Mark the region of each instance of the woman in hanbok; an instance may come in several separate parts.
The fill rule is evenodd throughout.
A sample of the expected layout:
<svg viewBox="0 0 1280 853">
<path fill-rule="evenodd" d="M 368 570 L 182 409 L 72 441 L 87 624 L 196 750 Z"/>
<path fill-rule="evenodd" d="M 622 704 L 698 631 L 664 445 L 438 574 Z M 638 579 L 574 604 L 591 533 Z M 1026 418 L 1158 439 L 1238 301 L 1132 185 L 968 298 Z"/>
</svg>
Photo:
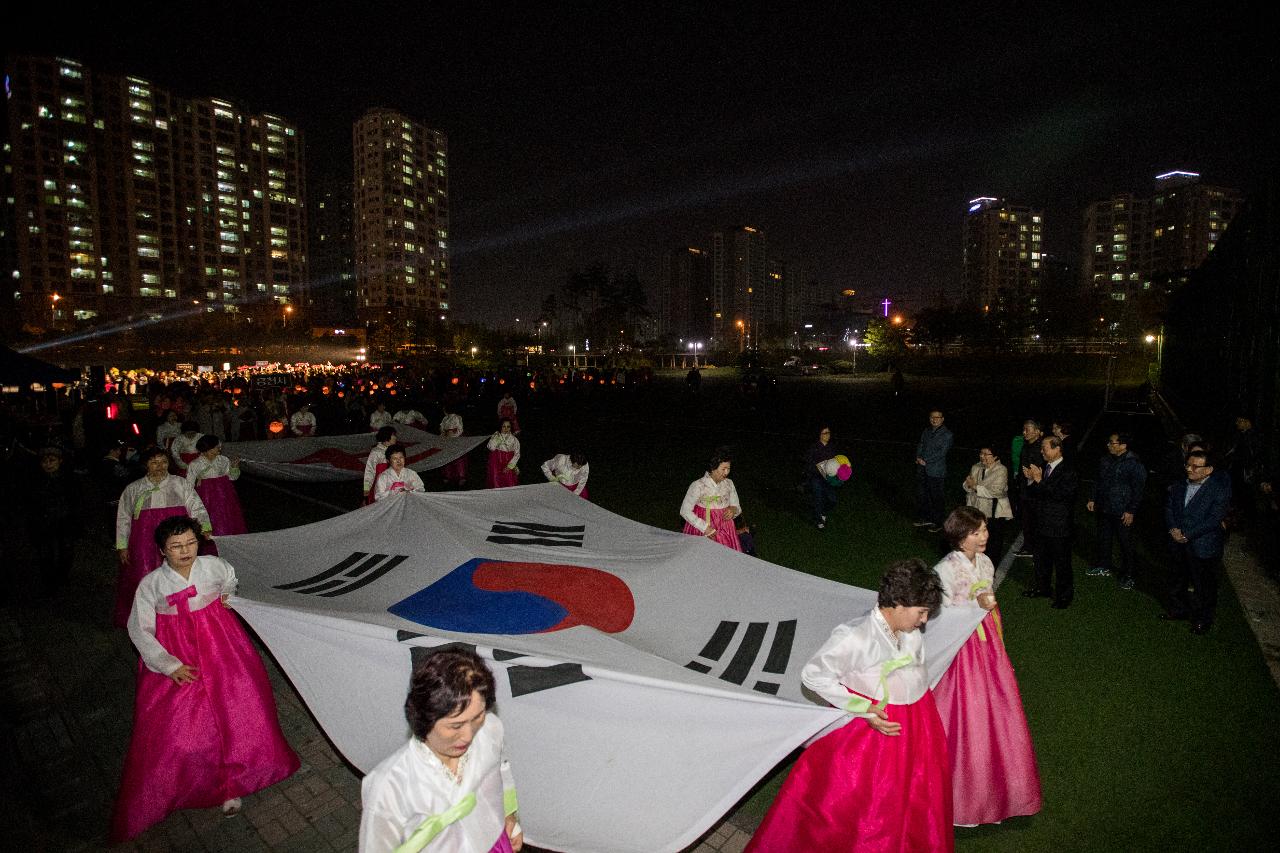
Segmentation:
<svg viewBox="0 0 1280 853">
<path fill-rule="evenodd" d="M 691 484 L 680 507 L 680 514 L 685 522 L 683 532 L 690 535 L 704 536 L 734 550 L 742 551 L 733 519 L 743 513 L 733 481 L 729 477 L 731 461 L 727 448 L 721 448 L 711 457 L 705 475 Z"/>
<path fill-rule="evenodd" d="M 589 476 L 589 466 L 586 455 L 578 450 L 568 454 L 559 454 L 543 463 L 541 470 L 548 481 L 557 482 L 575 494 L 585 499 L 590 499 L 587 485 Z"/>
<path fill-rule="evenodd" d="M 519 422 L 517 416 L 518 407 L 509 390 L 504 392 L 503 396 L 498 403 L 497 408 L 497 414 L 500 421 L 505 419 L 510 421 L 512 426 L 512 432 L 518 434 L 520 430 Z"/>
<path fill-rule="evenodd" d="M 393 426 L 394 421 L 393 416 L 387 410 L 386 403 L 380 402 L 376 405 L 375 411 L 370 415 L 369 422 L 369 428 L 375 432 L 385 427 Z"/>
<path fill-rule="evenodd" d="M 492 711 L 497 696 L 494 678 L 482 659 L 470 650 L 451 649 L 433 652 L 415 665 L 404 710 L 410 729 L 409 741 L 381 762 L 361 781 L 362 807 L 358 847 L 360 853 L 391 853 L 395 851 L 440 851 L 444 853 L 515 853 L 523 847 L 523 835 L 517 817 L 518 802 L 510 767 L 505 754 L 503 723 Z"/>
<path fill-rule="evenodd" d="M 803 685 L 854 719 L 811 744 L 799 758 L 746 850 L 764 853 L 842 851 L 877 853 L 946 853 L 954 849 L 950 779 L 946 739 L 929 687 L 921 628 L 940 605 L 942 590 L 938 576 L 917 558 L 892 564 L 880 582 L 877 606 L 863 616 L 839 626 L 801 671 Z"/>
<path fill-rule="evenodd" d="M 125 487 L 118 504 L 116 519 L 116 544 L 120 565 L 113 622 L 118 627 L 125 627 L 138 583 L 148 573 L 160 565 L 162 558 L 154 543 L 153 534 L 159 523 L 170 516 L 188 516 L 196 518 L 202 524 L 202 534 L 207 538 L 212 532 L 211 520 L 201 499 L 185 478 L 168 474 L 169 456 L 162 448 L 154 447 L 142 453 L 140 458 L 147 475 Z"/>
<path fill-rule="evenodd" d="M 188 466 L 186 477 L 203 503 L 209 515 L 213 536 L 244 534 L 248 531 L 234 483 L 240 477 L 239 458 L 222 455 L 220 441 L 216 435 L 206 434 L 196 444 L 199 455 Z"/>
<path fill-rule="evenodd" d="M 394 444 L 386 449 L 387 468 L 380 474 L 375 482 L 373 496 L 375 503 L 397 493 L 426 491 L 424 485 L 418 473 L 406 466 L 406 448 L 402 445 Z"/>
<path fill-rule="evenodd" d="M 290 419 L 290 428 L 295 436 L 304 437 L 310 437 L 317 435 L 317 422 L 315 416 L 310 410 L 310 404 L 303 403 Z"/>
<path fill-rule="evenodd" d="M 487 443 L 489 453 L 486 483 L 489 488 L 513 487 L 517 485 L 519 476 L 518 462 L 520 457 L 520 441 L 513 433 L 513 426 L 511 420 L 503 419 L 500 424 L 499 430 L 493 434 Z"/>
<path fill-rule="evenodd" d="M 168 450 L 175 438 L 182 434 L 182 426 L 177 412 L 170 409 L 165 412 L 165 420 L 156 429 L 156 445 Z"/>
<path fill-rule="evenodd" d="M 464 454 L 442 468 L 443 479 L 446 484 L 455 483 L 460 488 L 465 488 L 468 470 L 467 454 Z M 440 423 L 440 434 L 442 438 L 449 439 L 457 438 L 463 435 L 463 422 L 460 416 L 452 412 L 448 404 L 441 404 L 444 414 Z"/>
<path fill-rule="evenodd" d="M 367 458 L 363 478 L 363 488 L 366 505 L 374 502 L 373 490 L 377 479 L 388 466 L 386 455 L 387 448 L 397 443 L 397 434 L 393 426 L 383 426 L 377 430 L 376 437 L 377 442 Z"/>
<path fill-rule="evenodd" d="M 988 539 L 984 515 L 972 506 L 957 507 L 946 520 L 943 529 L 953 549 L 935 568 L 944 589 L 943 605 L 987 610 L 982 622 L 965 643 L 933 691 L 946 733 L 953 774 L 954 822 L 964 827 L 1000 822 L 1010 817 L 1035 814 L 1042 809 L 1042 797 L 1036 759 L 1015 675 L 1003 642 L 1003 626 L 993 587 L 994 565 L 984 552 Z"/>
<path fill-rule="evenodd" d="M 198 442 L 203 436 L 196 421 L 187 421 L 182 424 L 182 432 L 172 440 L 169 449 L 173 464 L 178 474 L 185 475 L 189 465 L 199 454 L 197 447 Z"/>
<path fill-rule="evenodd" d="M 299 759 L 285 741 L 278 722 L 272 690 L 265 670 L 243 627 L 224 605 L 237 586 L 234 569 L 218 557 L 198 556 L 198 522 L 185 516 L 165 519 L 155 530 L 154 542 L 163 554 L 163 565 L 143 579 L 136 592 L 128 623 L 129 636 L 140 654 L 132 732 L 109 837 L 112 844 L 132 838 L 178 809 L 221 806 L 225 815 L 235 815 L 241 808 L 240 798 L 287 778 L 300 767 Z"/>
</svg>

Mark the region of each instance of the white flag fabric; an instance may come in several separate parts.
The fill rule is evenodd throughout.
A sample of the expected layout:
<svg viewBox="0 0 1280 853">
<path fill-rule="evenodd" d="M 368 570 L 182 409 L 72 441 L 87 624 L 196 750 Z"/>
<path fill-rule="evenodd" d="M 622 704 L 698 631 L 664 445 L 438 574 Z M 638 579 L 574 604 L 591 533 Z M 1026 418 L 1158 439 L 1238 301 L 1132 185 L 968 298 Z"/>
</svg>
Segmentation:
<svg viewBox="0 0 1280 853">
<path fill-rule="evenodd" d="M 368 454 L 376 443 L 373 432 L 343 435 L 300 437 L 223 443 L 224 454 L 240 456 L 243 471 L 270 479 L 319 482 L 362 479 Z M 406 425 L 396 425 L 398 441 L 406 447 L 408 467 L 420 472 L 442 467 L 463 456 L 486 440 L 486 436 L 465 436 L 447 438 Z"/>
<path fill-rule="evenodd" d="M 836 625 L 866 613 L 876 602 L 876 593 L 795 572 L 693 537 L 632 522 L 550 484 L 481 491 L 404 494 L 318 524 L 217 540 L 220 552 L 236 569 L 241 585 L 231 604 L 267 644 L 339 751 L 366 773 L 408 736 L 402 708 L 415 655 L 445 644 L 465 644 L 491 662 L 519 797 L 521 821 L 529 843 L 569 853 L 652 853 L 682 850 L 713 826 L 754 784 L 799 745 L 849 717 L 802 693 L 798 672 Z M 950 610 L 927 625 L 927 660 L 935 683 L 980 619 L 981 612 Z"/>
</svg>

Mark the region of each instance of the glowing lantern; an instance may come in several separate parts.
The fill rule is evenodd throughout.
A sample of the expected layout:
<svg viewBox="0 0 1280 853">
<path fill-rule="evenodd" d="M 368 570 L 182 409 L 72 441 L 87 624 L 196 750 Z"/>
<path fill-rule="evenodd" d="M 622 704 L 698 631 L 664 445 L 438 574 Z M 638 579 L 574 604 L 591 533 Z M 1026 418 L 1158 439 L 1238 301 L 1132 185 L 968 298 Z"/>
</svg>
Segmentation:
<svg viewBox="0 0 1280 853">
<path fill-rule="evenodd" d="M 451 385 L 455 385 L 459 384 L 459 378 L 455 376 L 451 380 Z"/>
<path fill-rule="evenodd" d="M 273 420 L 268 426 L 268 431 L 274 435 L 279 435 L 284 432 L 285 424 L 279 420 Z"/>
</svg>

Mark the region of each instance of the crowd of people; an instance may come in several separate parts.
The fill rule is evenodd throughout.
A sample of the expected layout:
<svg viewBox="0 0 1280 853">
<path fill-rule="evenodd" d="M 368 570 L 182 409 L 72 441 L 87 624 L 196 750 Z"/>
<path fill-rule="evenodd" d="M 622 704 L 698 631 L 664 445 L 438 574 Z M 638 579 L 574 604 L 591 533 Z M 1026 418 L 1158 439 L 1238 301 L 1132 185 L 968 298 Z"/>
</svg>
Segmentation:
<svg viewBox="0 0 1280 853">
<path fill-rule="evenodd" d="M 961 483 L 965 503 L 946 511 L 946 486 L 954 440 L 943 411 L 934 409 L 915 446 L 917 526 L 945 537 L 949 552 L 934 566 L 908 559 L 891 564 L 881 580 L 876 607 L 837 627 L 800 673 L 803 685 L 852 718 L 849 723 L 818 740 L 801 755 L 748 850 L 890 849 L 951 850 L 956 826 L 978 826 L 1036 813 L 1043 807 L 1039 772 L 997 602 L 995 564 L 1018 531 L 1034 570 L 1021 594 L 1067 610 L 1076 597 L 1072 550 L 1079 499 L 1096 520 L 1089 579 L 1113 578 L 1121 591 L 1158 586 L 1136 560 L 1135 525 L 1146 513 L 1161 514 L 1169 565 L 1163 620 L 1186 621 L 1197 636 L 1212 629 L 1225 540 L 1231 528 L 1277 510 L 1260 440 L 1248 417 L 1237 419 L 1234 441 L 1222 452 L 1191 433 L 1149 472 L 1127 431 L 1109 432 L 1092 486 L 1083 486 L 1072 424 L 1027 419 L 1004 457 L 1004 442 L 983 443 Z M 254 388 L 251 375 L 147 378 L 152 443 L 138 453 L 114 439 L 90 459 L 95 480 L 117 490 L 115 544 L 120 566 L 114 617 L 139 651 L 134 726 L 111 832 L 113 841 L 131 838 L 177 809 L 219 806 L 229 816 L 241 810 L 240 798 L 291 775 L 299 761 L 281 734 L 266 672 L 243 629 L 225 605 L 236 586 L 235 569 L 216 556 L 216 538 L 248 530 L 236 493 L 240 459 L 222 453 L 223 441 L 270 435 L 314 436 L 330 429 L 371 433 L 362 489 L 367 504 L 427 489 L 396 430 L 437 427 L 442 438 L 464 435 L 459 408 L 481 383 L 500 381 L 483 481 L 488 488 L 514 487 L 520 479 L 520 409 L 505 379 L 413 376 L 362 370 L 309 370 L 293 375 L 293 386 Z M 518 851 L 524 841 L 490 671 L 475 654 L 449 649 L 417 662 L 405 707 L 411 738 L 364 779 L 360 850 L 422 849 L 439 838 L 452 849 Z M 80 448 L 42 448 L 30 524 L 47 590 L 55 591 L 69 573 L 74 537 L 58 534 L 84 519 L 80 493 L 65 469 Z M 739 551 L 753 551 L 727 448 L 718 448 L 678 508 L 684 532 Z M 938 685 L 929 689 L 922 627 L 946 607 L 980 610 L 981 620 Z M 811 524 L 824 531 L 838 505 L 831 426 L 822 423 L 803 459 Z M 588 456 L 575 446 L 541 464 L 542 477 L 588 500 Z M 465 486 L 469 469 L 464 455 L 439 470 L 446 484 Z M 1163 493 L 1152 507 L 1148 480 L 1155 477 Z"/>
</svg>

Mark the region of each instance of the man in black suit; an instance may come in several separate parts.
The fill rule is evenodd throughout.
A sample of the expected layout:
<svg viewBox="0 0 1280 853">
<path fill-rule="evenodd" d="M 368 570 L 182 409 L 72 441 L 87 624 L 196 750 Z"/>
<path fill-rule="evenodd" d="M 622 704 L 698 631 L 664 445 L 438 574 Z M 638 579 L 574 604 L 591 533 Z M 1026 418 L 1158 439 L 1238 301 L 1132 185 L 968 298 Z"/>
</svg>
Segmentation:
<svg viewBox="0 0 1280 853">
<path fill-rule="evenodd" d="M 1043 467 L 1033 464 L 1027 467 L 1028 487 L 1027 495 L 1035 504 L 1034 540 L 1035 585 L 1022 593 L 1027 597 L 1052 597 L 1055 610 L 1070 607 L 1074 594 L 1074 582 L 1071 563 L 1071 544 L 1074 504 L 1078 487 L 1078 476 L 1074 468 L 1063 461 L 1062 440 L 1055 436 L 1047 436 L 1040 441 L 1040 451 L 1045 463 Z"/>
<path fill-rule="evenodd" d="M 1170 536 L 1174 580 L 1169 609 L 1161 618 L 1167 620 L 1190 620 L 1192 633 L 1199 635 L 1209 632 L 1214 617 L 1225 537 L 1222 525 L 1231 503 L 1232 489 L 1229 475 L 1224 472 L 1215 475 L 1213 461 L 1205 451 L 1196 450 L 1187 455 L 1186 479 L 1168 489 L 1165 510 L 1166 525 Z"/>
<path fill-rule="evenodd" d="M 1010 496 L 1014 511 L 1023 531 L 1023 546 L 1017 556 L 1024 557 L 1029 556 L 1034 557 L 1035 515 L 1034 493 L 1029 489 L 1030 481 L 1029 468 L 1034 465 L 1043 468 L 1045 462 L 1041 450 L 1043 432 L 1039 422 L 1028 418 L 1024 423 L 1022 432 L 1023 442 L 1018 452 L 1018 458 L 1011 460 Z"/>
</svg>

